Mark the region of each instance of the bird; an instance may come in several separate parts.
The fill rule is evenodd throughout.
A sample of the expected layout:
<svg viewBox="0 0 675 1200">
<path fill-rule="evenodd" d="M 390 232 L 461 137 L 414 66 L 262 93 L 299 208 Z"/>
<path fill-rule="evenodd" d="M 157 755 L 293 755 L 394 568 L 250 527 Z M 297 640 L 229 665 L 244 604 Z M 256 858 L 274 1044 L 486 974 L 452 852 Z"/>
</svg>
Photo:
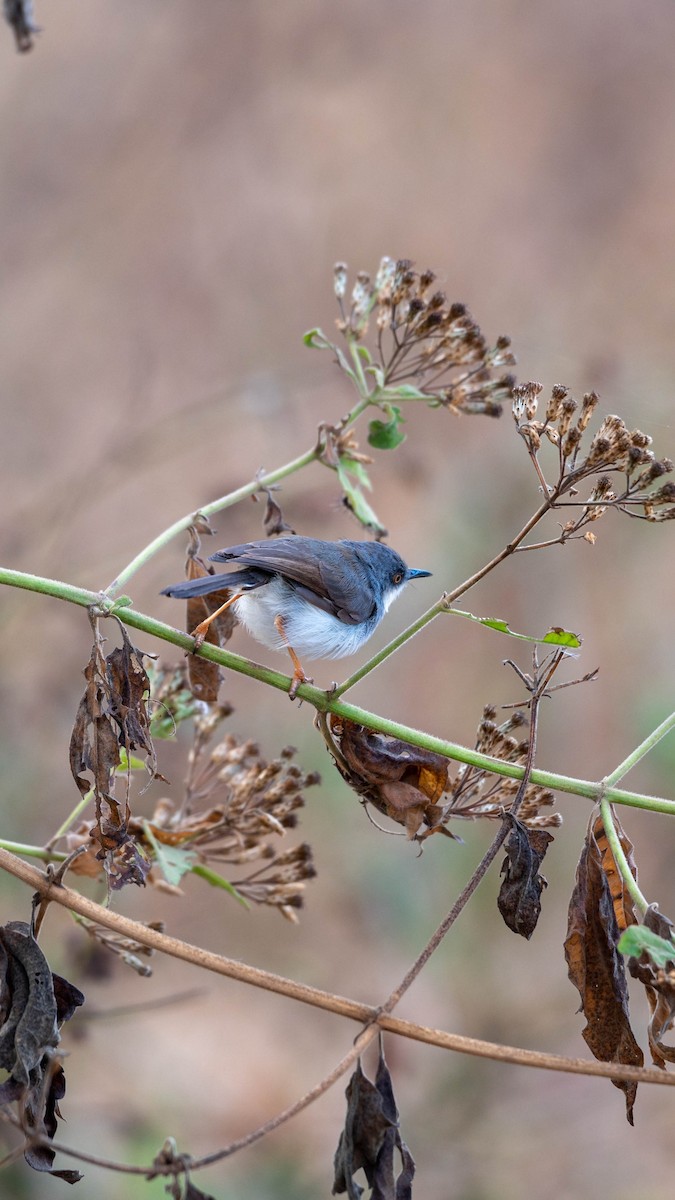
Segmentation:
<svg viewBox="0 0 675 1200">
<path fill-rule="evenodd" d="M 310 659 L 343 657 L 358 651 L 370 637 L 393 602 L 410 580 L 432 575 L 430 571 L 409 568 L 398 553 L 382 542 L 342 540 L 330 541 L 295 535 L 231 546 L 210 555 L 210 561 L 235 564 L 240 568 L 229 573 L 216 573 L 170 585 L 160 594 L 182 599 L 204 596 L 227 588 L 234 594 L 192 632 L 199 648 L 211 623 L 224 609 L 232 605 L 238 619 L 256 640 L 272 650 L 287 650 L 295 668 L 289 694 L 293 700 L 301 683 L 313 682 L 304 672 L 299 655 Z"/>
</svg>

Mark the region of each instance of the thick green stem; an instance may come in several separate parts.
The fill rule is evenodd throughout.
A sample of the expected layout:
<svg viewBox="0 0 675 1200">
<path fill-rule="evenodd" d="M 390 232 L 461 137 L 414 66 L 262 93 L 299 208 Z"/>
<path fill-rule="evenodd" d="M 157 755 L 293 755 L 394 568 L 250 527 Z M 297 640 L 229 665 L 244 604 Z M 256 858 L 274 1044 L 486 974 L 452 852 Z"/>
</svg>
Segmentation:
<svg viewBox="0 0 675 1200">
<path fill-rule="evenodd" d="M 503 776 L 520 780 L 523 776 L 523 768 L 497 759 L 380 716 L 340 700 L 336 695 L 304 683 L 298 690 L 298 697 L 306 701 L 320 712 L 329 712 L 423 748 L 438 752 L 446 757 Z M 86 607 L 101 605 L 102 598 L 100 594 L 49 579 L 0 568 L 0 583 L 56 597 Z M 147 615 L 108 599 L 103 604 L 104 612 L 115 616 L 125 624 L 189 651 L 194 651 L 194 639 L 189 635 Z M 290 677 L 205 642 L 199 651 L 201 657 L 287 693 L 292 682 Z M 531 782 L 545 788 L 580 796 L 596 802 L 603 793 L 603 784 L 538 770 L 531 771 Z M 675 815 L 675 801 L 609 787 L 604 788 L 607 799 L 614 803 Z"/>
<path fill-rule="evenodd" d="M 600 800 L 600 808 L 604 829 L 617 867 L 625 886 L 641 915 L 648 909 L 648 902 L 642 893 L 633 875 L 622 846 L 614 822 L 609 799 L 605 793 Z"/>
<path fill-rule="evenodd" d="M 660 740 L 675 728 L 675 713 L 672 713 L 637 747 L 632 751 L 630 755 L 605 778 L 605 783 L 609 786 L 616 784 L 644 757 L 649 753 Z"/>
</svg>

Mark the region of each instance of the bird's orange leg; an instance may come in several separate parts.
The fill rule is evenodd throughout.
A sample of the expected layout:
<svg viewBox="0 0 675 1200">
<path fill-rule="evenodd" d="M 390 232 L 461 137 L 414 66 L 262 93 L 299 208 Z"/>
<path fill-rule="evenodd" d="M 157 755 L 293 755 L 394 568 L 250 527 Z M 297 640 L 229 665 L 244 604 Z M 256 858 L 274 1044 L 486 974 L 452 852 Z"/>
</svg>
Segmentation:
<svg viewBox="0 0 675 1200">
<path fill-rule="evenodd" d="M 191 636 L 195 638 L 195 652 L 200 648 L 204 641 L 208 630 L 214 620 L 244 594 L 238 593 L 229 598 L 227 601 L 201 622 L 192 631 Z"/>
<path fill-rule="evenodd" d="M 310 684 L 314 682 L 312 678 L 307 677 L 296 653 L 290 643 L 286 634 L 283 617 L 279 614 L 274 619 L 274 624 L 284 643 L 293 663 L 294 670 L 292 682 L 289 691 L 289 699 L 294 700 L 296 696 L 298 687 L 303 683 L 308 683 Z"/>
</svg>

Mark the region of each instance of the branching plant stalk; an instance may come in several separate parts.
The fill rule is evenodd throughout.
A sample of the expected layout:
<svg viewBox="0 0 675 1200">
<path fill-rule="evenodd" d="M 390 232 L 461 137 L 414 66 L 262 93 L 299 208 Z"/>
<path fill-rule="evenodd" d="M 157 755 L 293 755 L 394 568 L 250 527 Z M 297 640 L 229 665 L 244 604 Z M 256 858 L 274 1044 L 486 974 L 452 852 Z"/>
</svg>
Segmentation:
<svg viewBox="0 0 675 1200">
<path fill-rule="evenodd" d="M 118 595 L 130 580 L 157 552 L 165 547 L 174 537 L 188 529 L 195 519 L 196 512 L 207 518 L 229 507 L 254 494 L 262 488 L 270 487 L 319 459 L 323 449 L 320 439 L 315 446 L 301 455 L 273 471 L 257 476 L 254 480 L 182 517 L 164 530 L 141 550 L 104 590 L 104 595 L 111 599 Z M 360 400 L 338 424 L 340 432 L 346 431 L 370 405 L 377 402 L 368 391 L 367 384 L 361 372 L 363 383 L 363 393 Z"/>
<path fill-rule="evenodd" d="M 555 495 L 550 495 L 540 506 L 516 536 L 496 555 L 487 563 L 452 591 L 444 593 L 440 599 L 351 675 L 335 690 L 334 695 L 337 699 L 364 678 L 439 615 L 446 612 L 458 599 L 473 587 L 520 547 L 522 542 L 536 525 L 551 509 Z"/>
<path fill-rule="evenodd" d="M 675 1087 L 675 1077 L 659 1070 L 577 1059 L 497 1044 L 437 1030 L 392 1017 L 389 1011 L 412 982 L 441 940 L 440 928 L 446 932 L 466 902 L 468 889 L 474 890 L 487 868 L 486 855 L 446 919 L 400 985 L 380 1009 L 307 986 L 215 954 L 166 935 L 105 908 L 61 885 L 56 885 L 43 873 L 0 849 L 0 866 L 32 887 L 45 898 L 56 902 L 128 938 L 197 966 L 367 1024 L 350 1050 L 330 1073 L 295 1103 L 240 1139 L 198 1160 L 188 1160 L 189 1171 L 209 1166 L 258 1140 L 308 1106 L 339 1079 L 381 1030 L 461 1053 L 537 1068 Z M 54 1141 L 45 1142 L 52 1150 L 73 1158 L 119 1172 L 151 1178 L 158 1175 L 181 1174 L 181 1168 L 175 1164 L 136 1166 L 99 1158 Z M 488 853 L 492 862 L 502 842 L 496 838 Z"/>
<path fill-rule="evenodd" d="M 440 753 L 449 758 L 502 776 L 519 780 L 523 778 L 523 767 L 497 759 L 370 712 L 341 700 L 339 696 L 304 683 L 298 689 L 298 697 L 312 705 L 318 712 L 330 712 L 377 731 L 396 737 L 413 745 Z M 114 614 L 122 623 L 189 651 L 194 650 L 194 639 L 188 634 L 123 604 L 123 598 L 114 601 L 97 593 L 54 580 L 0 567 L 0 583 L 51 596 L 88 608 L 100 606 L 107 615 Z M 201 657 L 287 693 L 292 682 L 289 676 L 205 642 L 198 652 Z M 531 782 L 545 788 L 579 796 L 597 802 L 603 789 L 600 783 L 536 769 L 531 774 Z M 675 801 L 610 787 L 604 790 L 609 802 L 675 815 Z"/>
</svg>

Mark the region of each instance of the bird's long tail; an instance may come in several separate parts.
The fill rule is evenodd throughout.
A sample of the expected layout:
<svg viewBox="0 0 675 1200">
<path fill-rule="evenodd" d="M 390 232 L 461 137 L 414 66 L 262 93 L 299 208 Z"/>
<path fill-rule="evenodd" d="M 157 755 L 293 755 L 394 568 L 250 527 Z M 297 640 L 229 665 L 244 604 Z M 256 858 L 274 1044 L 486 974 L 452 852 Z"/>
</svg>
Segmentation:
<svg viewBox="0 0 675 1200">
<path fill-rule="evenodd" d="M 186 599 L 210 594 L 227 588 L 231 589 L 248 591 L 261 586 L 269 582 L 270 574 L 265 572 L 260 572 L 248 568 L 241 571 L 227 573 L 223 572 L 190 580 L 185 580 L 169 586 L 162 590 L 161 594 L 176 598 Z"/>
</svg>

